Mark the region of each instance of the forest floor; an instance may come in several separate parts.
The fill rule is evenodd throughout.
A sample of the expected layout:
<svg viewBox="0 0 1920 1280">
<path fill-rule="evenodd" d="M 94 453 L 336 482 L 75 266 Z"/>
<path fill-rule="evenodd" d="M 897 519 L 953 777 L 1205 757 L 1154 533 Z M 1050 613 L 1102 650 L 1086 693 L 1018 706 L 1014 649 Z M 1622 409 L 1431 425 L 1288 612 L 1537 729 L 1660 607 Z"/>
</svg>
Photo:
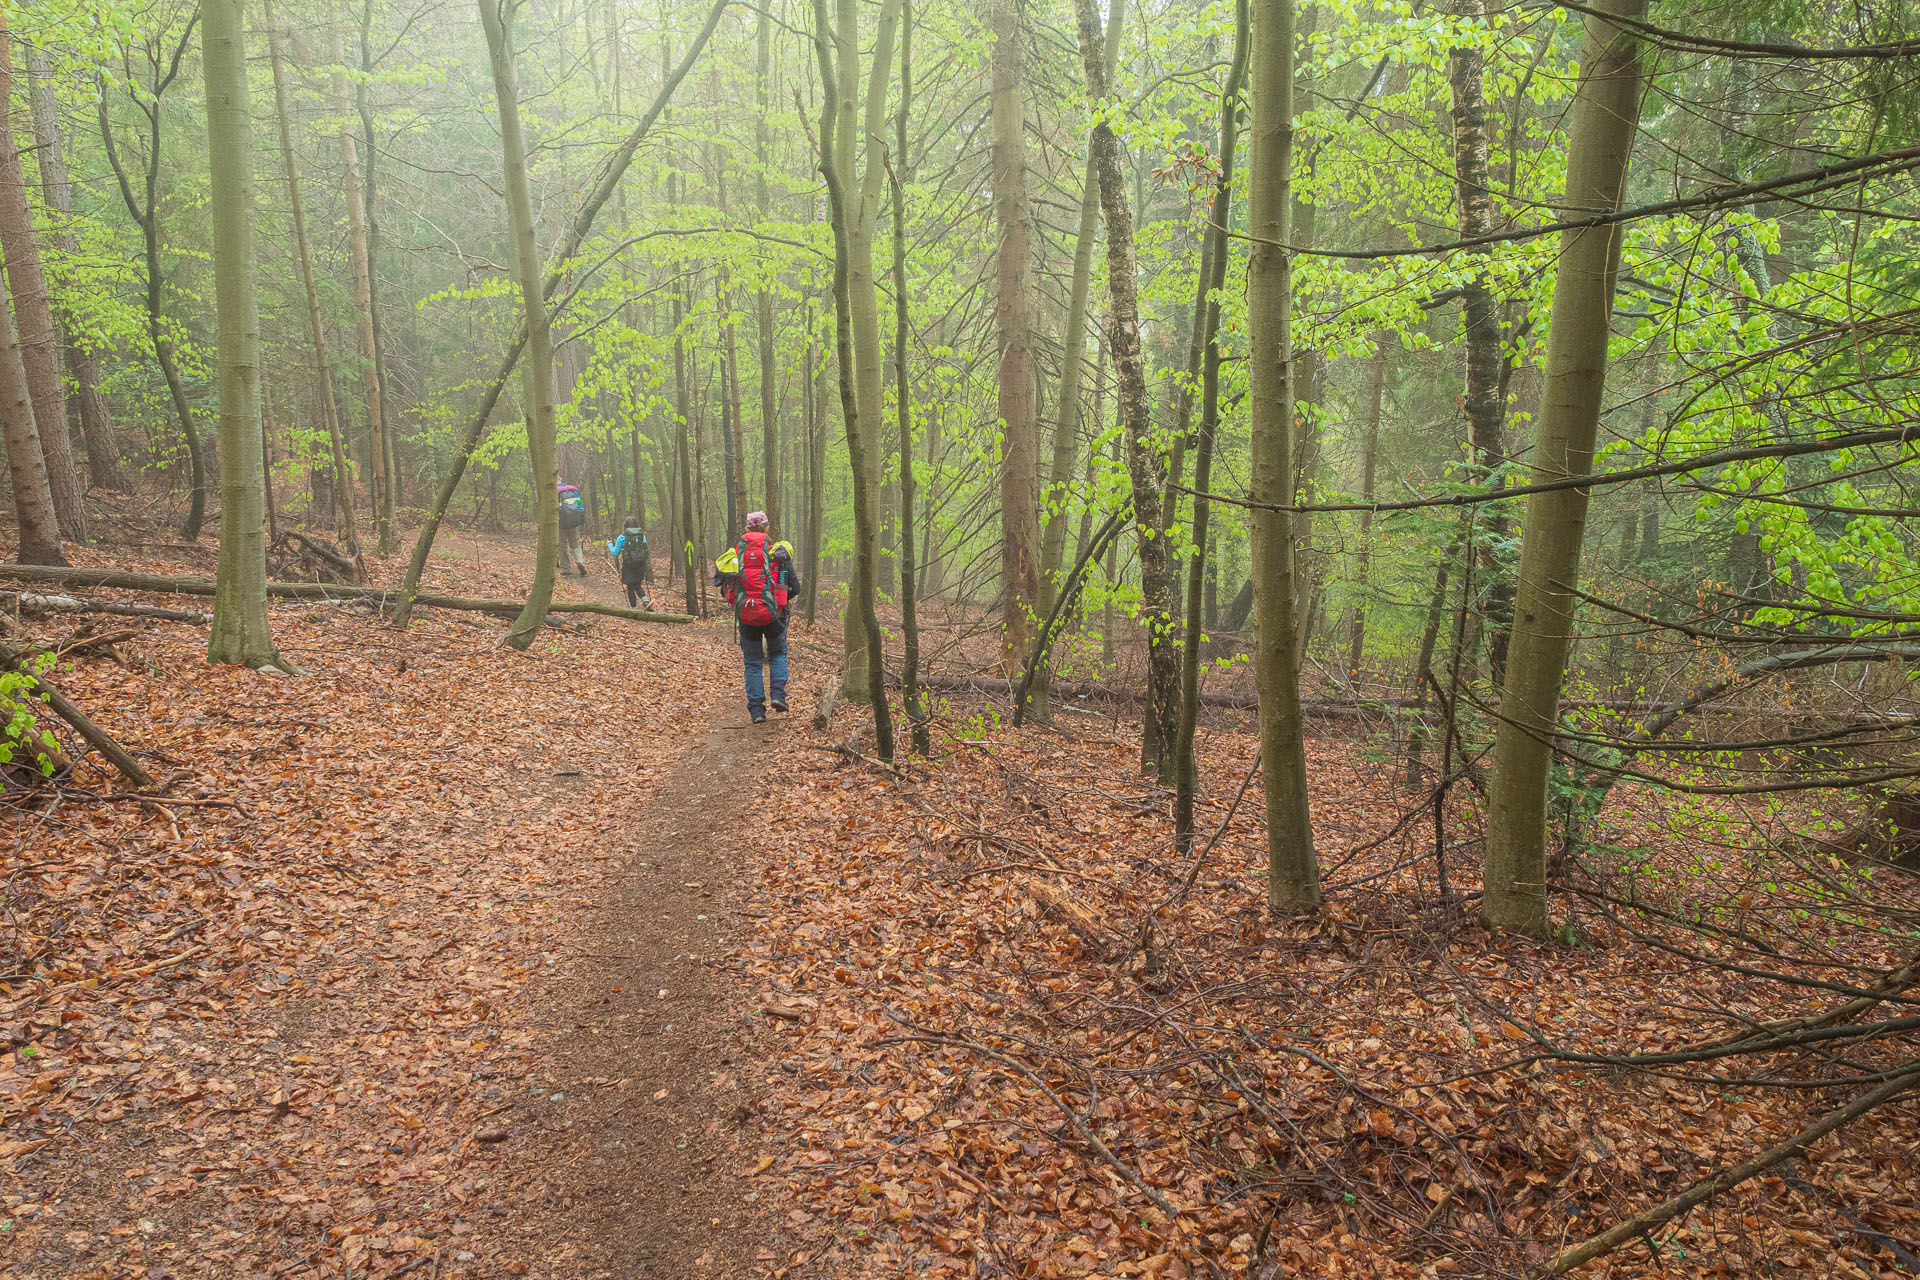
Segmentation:
<svg viewBox="0 0 1920 1280">
<path fill-rule="evenodd" d="M 1254 742 L 1233 719 L 1202 735 L 1210 844 L 1198 865 L 1170 848 L 1164 794 L 1137 777 L 1133 726 L 1086 709 L 1013 734 L 981 703 L 940 705 L 934 759 L 890 771 L 871 760 L 870 720 L 848 708 L 824 737 L 804 720 L 831 671 L 832 636 L 796 632 L 794 716 L 748 726 L 729 627 L 566 620 L 522 655 L 500 646 L 500 619 L 425 610 L 400 634 L 366 606 L 282 603 L 272 613 L 283 648 L 308 674 L 289 678 L 206 667 L 200 626 L 133 622 L 106 653 L 77 653 L 53 679 L 162 776 L 150 799 L 130 798 L 85 763 L 59 794 L 9 808 L 0 871 L 0 1272 L 38 1277 L 417 1277 L 1368 1276 L 1509 1275 L 1785 1135 L 1850 1096 L 1846 1088 L 1757 1089 L 1604 1067 L 1525 1065 L 1544 1042 L 1645 1051 L 1785 1011 L 1777 989 L 1719 964 L 1716 940 L 1687 934 L 1681 954 L 1619 911 L 1580 909 L 1555 947 L 1489 936 L 1469 923 L 1471 841 L 1457 851 L 1446 905 L 1390 756 L 1363 733 L 1316 739 L 1309 758 L 1329 906 L 1316 922 L 1266 914 L 1258 787 L 1239 798 Z M 1594 1269 L 1617 1275 L 1901 1275 L 1920 1269 L 1920 1107 L 1892 1105 Z M 1754 915 L 1790 888 L 1756 856 L 1778 815 L 1701 815 L 1621 793 L 1606 834 L 1666 871 L 1664 904 Z M 445 591 L 509 596 L 525 588 L 526 540 L 448 532 L 429 575 Z M 90 561 L 166 571 L 211 571 L 206 549 L 101 547 Z M 1893 964 L 1910 943 L 1863 933 L 1832 940 L 1861 963 Z M 561 593 L 618 602 L 603 556 Z M 59 641 L 72 619 L 22 624 Z M 1712 880 L 1673 878 L 1712 856 Z"/>
</svg>

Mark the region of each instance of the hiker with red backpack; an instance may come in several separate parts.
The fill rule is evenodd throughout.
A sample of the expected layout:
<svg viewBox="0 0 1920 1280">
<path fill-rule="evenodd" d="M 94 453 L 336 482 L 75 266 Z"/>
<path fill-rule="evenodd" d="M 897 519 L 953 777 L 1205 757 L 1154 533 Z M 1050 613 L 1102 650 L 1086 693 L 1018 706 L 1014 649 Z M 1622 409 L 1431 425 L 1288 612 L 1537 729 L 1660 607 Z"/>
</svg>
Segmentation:
<svg viewBox="0 0 1920 1280">
<path fill-rule="evenodd" d="M 774 711 L 786 712 L 788 671 L 786 631 L 790 603 L 801 587 L 788 547 L 770 542 L 768 516 L 756 510 L 747 516 L 746 529 L 735 548 L 721 557 L 716 566 L 716 583 L 726 601 L 734 607 L 745 666 L 745 686 L 750 716 L 754 724 L 764 723 L 769 700 Z M 770 668 L 771 699 L 763 681 L 763 666 Z"/>
</svg>

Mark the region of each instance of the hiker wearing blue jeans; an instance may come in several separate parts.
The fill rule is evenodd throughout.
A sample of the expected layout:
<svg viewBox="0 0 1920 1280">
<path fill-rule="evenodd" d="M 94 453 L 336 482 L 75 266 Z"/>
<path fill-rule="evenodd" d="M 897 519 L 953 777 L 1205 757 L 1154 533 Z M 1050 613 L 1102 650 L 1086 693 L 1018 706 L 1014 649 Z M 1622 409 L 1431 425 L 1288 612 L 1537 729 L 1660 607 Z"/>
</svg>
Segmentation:
<svg viewBox="0 0 1920 1280">
<path fill-rule="evenodd" d="M 775 712 L 788 711 L 786 633 L 790 602 L 799 591 L 799 580 L 787 544 L 770 544 L 768 516 L 756 510 L 747 516 L 746 529 L 737 546 L 722 556 L 717 564 L 716 583 L 735 610 L 744 663 L 745 689 L 751 721 L 756 724 L 764 722 L 769 701 Z"/>
</svg>

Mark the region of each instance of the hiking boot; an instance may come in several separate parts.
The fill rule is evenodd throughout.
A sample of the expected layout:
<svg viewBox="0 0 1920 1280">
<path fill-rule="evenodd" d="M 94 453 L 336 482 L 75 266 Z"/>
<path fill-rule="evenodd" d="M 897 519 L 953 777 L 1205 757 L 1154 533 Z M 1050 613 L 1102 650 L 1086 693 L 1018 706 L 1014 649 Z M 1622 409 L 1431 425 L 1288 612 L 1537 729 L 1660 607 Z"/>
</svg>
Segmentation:
<svg viewBox="0 0 1920 1280">
<path fill-rule="evenodd" d="M 751 722 L 756 725 L 766 722 L 766 715 L 764 711 L 755 710 L 751 714 Z"/>
<path fill-rule="evenodd" d="M 773 710 L 785 714 L 788 710 L 788 704 L 784 698 L 773 698 L 770 703 Z"/>
</svg>

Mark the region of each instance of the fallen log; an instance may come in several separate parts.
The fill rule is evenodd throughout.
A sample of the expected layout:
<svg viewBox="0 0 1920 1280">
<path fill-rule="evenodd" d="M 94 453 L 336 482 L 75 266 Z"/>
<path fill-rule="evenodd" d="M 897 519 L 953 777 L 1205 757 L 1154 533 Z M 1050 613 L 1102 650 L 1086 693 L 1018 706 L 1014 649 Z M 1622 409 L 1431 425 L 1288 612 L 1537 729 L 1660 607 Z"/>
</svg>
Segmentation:
<svg viewBox="0 0 1920 1280">
<path fill-rule="evenodd" d="M 118 589 L 212 597 L 216 584 L 210 579 L 104 569 L 0 564 L 0 579 L 48 585 Z M 400 590 L 321 583 L 267 582 L 265 591 L 270 597 L 315 600 L 370 600 L 398 605 Z M 524 606 L 519 601 L 420 593 L 413 598 L 417 606 L 486 613 L 507 618 L 516 618 Z M 636 621 L 680 624 L 693 622 L 692 616 L 623 608 L 594 602 L 556 601 L 549 606 L 549 613 L 584 613 Z"/>
<path fill-rule="evenodd" d="M 151 788 L 155 780 L 136 759 L 110 735 L 101 729 L 61 692 L 41 678 L 35 676 L 35 683 L 29 697 L 44 697 L 47 705 L 63 720 L 67 722 L 83 740 L 100 753 L 124 776 L 138 787 Z M 0 663 L 9 668 L 19 665 L 26 656 L 26 650 L 0 643 Z"/>
<path fill-rule="evenodd" d="M 0 598 L 29 617 L 48 613 L 95 614 L 208 624 L 212 621 L 212 612 L 196 610 L 178 610 L 155 606 L 117 602 L 89 600 L 68 595 L 44 595 L 27 592 L 8 593 Z"/>
</svg>

